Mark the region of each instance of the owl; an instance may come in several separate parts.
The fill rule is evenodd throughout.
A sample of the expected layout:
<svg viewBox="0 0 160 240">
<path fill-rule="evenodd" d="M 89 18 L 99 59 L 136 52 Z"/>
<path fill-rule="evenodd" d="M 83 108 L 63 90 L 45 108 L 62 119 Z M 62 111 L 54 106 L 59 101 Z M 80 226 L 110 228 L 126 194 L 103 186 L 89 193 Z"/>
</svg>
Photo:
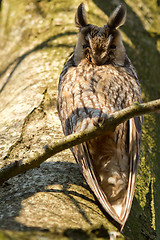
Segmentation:
<svg viewBox="0 0 160 240">
<path fill-rule="evenodd" d="M 58 110 L 64 134 L 68 135 L 91 128 L 93 125 L 102 123 L 104 119 L 110 116 L 114 113 L 136 102 L 141 102 L 141 92 L 139 83 L 137 77 L 136 71 L 127 55 L 122 39 L 119 27 L 125 23 L 126 17 L 126 9 L 125 5 L 119 5 L 110 16 L 107 24 L 102 27 L 88 24 L 84 5 L 83 3 L 78 6 L 75 18 L 75 23 L 79 30 L 77 42 L 73 53 L 67 61 L 60 75 L 58 97 Z M 78 145 L 73 147 L 71 150 L 81 170 L 86 181 L 103 208 L 112 218 L 122 230 L 129 215 L 133 199 L 139 158 L 141 129 L 142 121 L 141 117 L 136 117 L 120 124 L 112 131 L 104 133 L 104 135 Z"/>
</svg>

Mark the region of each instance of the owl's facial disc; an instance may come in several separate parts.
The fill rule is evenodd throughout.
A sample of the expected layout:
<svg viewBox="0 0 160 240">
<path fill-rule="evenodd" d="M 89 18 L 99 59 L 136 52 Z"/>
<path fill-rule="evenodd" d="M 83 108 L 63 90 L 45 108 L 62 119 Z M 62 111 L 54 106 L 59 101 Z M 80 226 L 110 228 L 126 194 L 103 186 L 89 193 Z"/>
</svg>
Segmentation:
<svg viewBox="0 0 160 240">
<path fill-rule="evenodd" d="M 97 65 L 101 65 L 108 64 L 112 58 L 112 52 L 116 50 L 116 45 L 112 44 L 113 37 L 111 34 L 108 36 L 106 36 L 105 32 L 103 32 L 100 28 L 100 31 L 97 31 L 95 35 L 91 35 L 90 33 L 87 34 L 86 39 L 87 44 L 85 45 L 84 46 L 85 52 L 87 48 L 87 50 L 90 55 L 90 58 L 93 63 Z"/>
</svg>

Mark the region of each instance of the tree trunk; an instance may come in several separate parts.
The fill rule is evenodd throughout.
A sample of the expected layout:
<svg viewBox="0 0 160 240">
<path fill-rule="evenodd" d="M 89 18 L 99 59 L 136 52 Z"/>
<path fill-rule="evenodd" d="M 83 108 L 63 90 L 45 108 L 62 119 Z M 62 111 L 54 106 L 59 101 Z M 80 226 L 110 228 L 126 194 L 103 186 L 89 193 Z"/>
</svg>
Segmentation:
<svg viewBox="0 0 160 240">
<path fill-rule="evenodd" d="M 73 50 L 76 40 L 77 31 L 74 25 L 74 15 L 77 7 L 81 1 L 29 0 L 1 0 L 0 5 L 0 112 L 0 163 L 1 167 L 10 163 L 33 156 L 34 154 L 43 152 L 46 145 L 63 137 L 59 119 L 56 108 L 57 91 L 60 72 L 66 59 Z M 10 239 L 14 230 L 14 239 L 38 239 L 43 236 L 47 239 L 94 239 L 108 239 L 112 232 L 119 234 L 119 239 L 159 239 L 160 235 L 159 223 L 160 219 L 160 203 L 159 196 L 160 166 L 159 157 L 160 141 L 159 137 L 160 123 L 158 114 L 144 116 L 140 164 L 135 194 L 132 209 L 122 235 L 105 215 L 83 178 L 69 150 L 60 153 L 41 164 L 39 168 L 30 170 L 7 181 L 0 188 L 1 205 L 0 210 L 0 224 L 1 228 L 0 239 Z M 136 68 L 142 87 L 144 101 L 160 98 L 160 70 L 159 66 L 160 58 L 158 50 L 160 50 L 160 42 L 158 38 L 160 34 L 159 23 L 160 10 L 154 1 L 136 0 L 131 1 L 126 0 L 128 15 L 126 24 L 122 29 L 122 34 L 128 54 Z M 101 0 L 88 1 L 89 21 L 100 26 L 105 24 L 111 12 L 120 1 Z"/>
</svg>

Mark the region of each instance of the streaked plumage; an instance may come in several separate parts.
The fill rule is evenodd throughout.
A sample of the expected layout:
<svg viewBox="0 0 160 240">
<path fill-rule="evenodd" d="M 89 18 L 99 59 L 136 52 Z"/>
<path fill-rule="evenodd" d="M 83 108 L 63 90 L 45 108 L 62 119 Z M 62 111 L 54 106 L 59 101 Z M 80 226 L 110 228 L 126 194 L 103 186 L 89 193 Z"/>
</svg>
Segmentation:
<svg viewBox="0 0 160 240">
<path fill-rule="evenodd" d="M 74 52 L 65 65 L 60 77 L 59 86 L 58 110 L 63 129 L 65 135 L 67 135 L 90 128 L 96 122 L 102 121 L 107 116 L 130 105 L 135 102 L 141 102 L 141 93 L 135 69 L 126 54 L 118 27 L 124 24 L 126 16 L 126 10 L 124 5 L 119 5 L 109 18 L 108 24 L 101 28 L 87 23 L 84 5 L 82 4 L 78 7 L 75 19 L 76 25 L 79 29 L 78 40 Z M 122 229 L 128 217 L 131 208 L 134 192 L 138 164 L 141 128 L 142 123 L 141 118 L 137 117 L 121 124 L 114 131 L 92 140 L 72 148 L 73 153 L 77 162 L 79 165 L 88 184 L 103 207 L 114 220 L 119 223 Z"/>
</svg>

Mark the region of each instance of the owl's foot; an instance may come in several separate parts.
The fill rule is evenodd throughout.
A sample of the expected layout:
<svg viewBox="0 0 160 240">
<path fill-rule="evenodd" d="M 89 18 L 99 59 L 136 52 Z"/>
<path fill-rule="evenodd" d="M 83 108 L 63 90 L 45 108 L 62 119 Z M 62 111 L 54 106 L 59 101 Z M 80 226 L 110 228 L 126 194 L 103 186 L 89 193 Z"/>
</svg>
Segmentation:
<svg viewBox="0 0 160 240">
<path fill-rule="evenodd" d="M 94 126 L 98 128 L 101 128 L 103 126 L 105 119 L 104 117 L 100 117 L 96 119 L 92 119 L 93 123 Z"/>
</svg>

